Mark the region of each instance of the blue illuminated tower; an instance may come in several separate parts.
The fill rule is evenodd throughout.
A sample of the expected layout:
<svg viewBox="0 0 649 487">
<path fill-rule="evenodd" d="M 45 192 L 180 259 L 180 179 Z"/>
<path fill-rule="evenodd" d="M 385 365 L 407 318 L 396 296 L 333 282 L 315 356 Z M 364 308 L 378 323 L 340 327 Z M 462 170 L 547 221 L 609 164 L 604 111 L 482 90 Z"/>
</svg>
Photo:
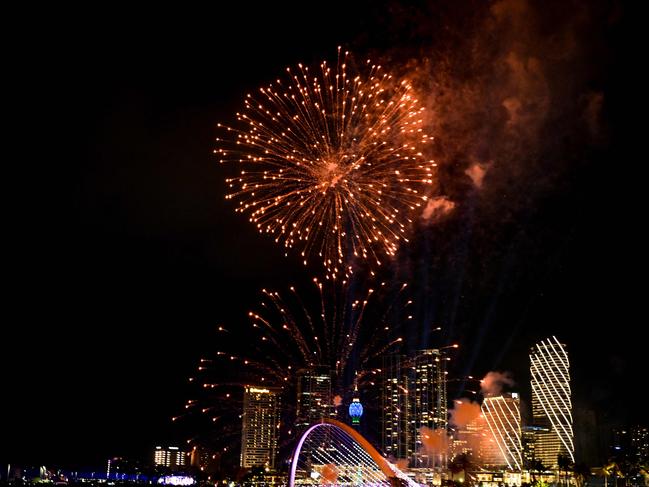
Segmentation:
<svg viewBox="0 0 649 487">
<path fill-rule="evenodd" d="M 348 413 L 352 421 L 352 425 L 356 426 L 360 425 L 360 419 L 363 414 L 363 407 L 361 402 L 360 402 L 356 380 L 354 382 L 354 392 L 351 404 L 349 404 Z"/>
</svg>

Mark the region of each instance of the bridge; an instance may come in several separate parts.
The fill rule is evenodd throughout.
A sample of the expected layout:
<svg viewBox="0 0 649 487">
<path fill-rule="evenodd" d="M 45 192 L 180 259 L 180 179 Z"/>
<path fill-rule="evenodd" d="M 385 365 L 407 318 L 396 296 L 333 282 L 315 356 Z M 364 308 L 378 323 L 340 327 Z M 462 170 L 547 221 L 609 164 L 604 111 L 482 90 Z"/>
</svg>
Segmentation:
<svg viewBox="0 0 649 487">
<path fill-rule="evenodd" d="M 289 479 L 289 487 L 308 485 L 335 486 L 397 486 L 420 487 L 416 483 L 383 457 L 362 435 L 348 425 L 333 419 L 325 418 L 319 423 L 311 426 L 303 433 L 299 440 L 292 457 Z"/>
</svg>

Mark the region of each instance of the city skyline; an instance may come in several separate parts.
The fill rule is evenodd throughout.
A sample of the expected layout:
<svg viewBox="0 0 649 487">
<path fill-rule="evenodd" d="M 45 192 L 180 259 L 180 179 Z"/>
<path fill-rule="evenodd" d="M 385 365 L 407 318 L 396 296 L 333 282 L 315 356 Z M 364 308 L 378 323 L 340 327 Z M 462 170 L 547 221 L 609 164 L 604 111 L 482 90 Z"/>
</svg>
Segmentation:
<svg viewBox="0 0 649 487">
<path fill-rule="evenodd" d="M 395 76 L 409 76 L 429 117 L 421 122 L 431 134 L 436 170 L 432 196 L 409 216 L 412 225 L 387 247 L 392 254 L 371 272 L 354 274 L 363 284 L 408 283 L 408 320 L 393 313 L 385 297 L 385 324 L 399 325 L 399 352 L 405 356 L 458 344 L 443 367 L 454 380 L 433 407 L 425 396 L 411 406 L 424 426 L 435 429 L 427 413 L 443 423 L 452 401 L 467 397 L 476 386 L 464 377 L 484 377 L 490 371 L 511 371 L 521 398 L 521 416 L 536 416 L 539 395 L 525 389 L 542 371 L 530 370 L 529 347 L 555 335 L 570 353 L 570 388 L 575 432 L 546 412 L 551 424 L 563 424 L 577 452 L 584 424 L 605 444 L 614 428 L 646 423 L 645 409 L 626 397 L 647 373 L 643 341 L 632 338 L 641 300 L 625 273 L 638 267 L 641 244 L 630 236 L 637 206 L 623 164 L 637 159 L 638 128 L 628 126 L 629 91 L 623 68 L 627 55 L 623 34 L 628 14 L 624 2 L 549 3 L 495 1 L 490 4 L 423 2 L 408 7 L 391 1 L 332 4 L 326 8 L 258 7 L 230 4 L 203 11 L 124 12 L 114 8 L 101 20 L 78 23 L 34 17 L 29 32 L 45 41 L 28 65 L 40 67 L 27 77 L 46 86 L 29 89 L 24 115 L 40 118 L 24 145 L 29 162 L 16 164 L 20 176 L 10 195 L 18 204 L 15 252 L 10 254 L 11 316 L 17 316 L 4 343 L 2 387 L 10 409 L 3 419 L 2 457 L 17 462 L 100 466 L 113 457 L 149 458 L 156 445 L 184 445 L 193 427 L 210 433 L 222 427 L 211 413 L 207 425 L 171 421 L 194 395 L 187 378 L 196 376 L 196 364 L 220 349 L 222 327 L 244 347 L 253 342 L 246 321 L 262 289 L 307 288 L 321 269 L 303 263 L 301 254 L 258 232 L 225 196 L 231 173 L 215 159 L 217 123 L 232 124 L 247 95 L 283 75 L 286 67 L 336 61 L 338 45 L 351 52 L 350 66 L 374 59 Z M 379 396 L 366 403 L 365 383 L 359 383 L 363 430 L 379 419 Z M 336 377 L 350 389 L 356 371 L 368 370 L 351 344 L 345 372 Z M 414 456 L 419 427 L 397 439 L 372 438 L 376 443 L 396 441 L 395 451 Z M 325 171 L 331 188 L 341 179 L 337 168 Z M 350 398 L 347 389 L 338 415 L 345 415 Z M 606 447 L 597 444 L 589 456 L 602 456 Z M 328 403 L 341 390 L 331 383 Z M 307 297 L 306 307 L 317 310 L 319 302 Z M 234 407 L 243 412 L 243 392 Z"/>
</svg>

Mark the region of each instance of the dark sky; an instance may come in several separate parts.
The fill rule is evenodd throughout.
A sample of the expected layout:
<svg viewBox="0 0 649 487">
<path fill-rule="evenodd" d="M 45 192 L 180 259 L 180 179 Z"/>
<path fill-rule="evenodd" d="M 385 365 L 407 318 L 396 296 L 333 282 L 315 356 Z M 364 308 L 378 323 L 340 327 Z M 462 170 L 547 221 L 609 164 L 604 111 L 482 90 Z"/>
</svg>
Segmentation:
<svg viewBox="0 0 649 487">
<path fill-rule="evenodd" d="M 569 343 L 579 401 L 592 407 L 606 422 L 647 421 L 647 413 L 637 404 L 641 374 L 646 375 L 646 342 L 639 338 L 643 252 L 638 236 L 646 219 L 638 205 L 640 178 L 639 128 L 633 128 L 628 114 L 637 101 L 627 88 L 626 8 L 615 2 L 531 5 L 533 30 L 508 25 L 480 33 L 493 10 L 474 2 L 416 2 L 407 8 L 391 1 L 262 6 L 241 2 L 209 8 L 70 10 L 17 15 L 20 48 L 13 53 L 14 72 L 25 79 L 13 94 L 18 113 L 20 156 L 4 161 L 10 172 L 8 205 L 11 251 L 5 254 L 8 267 L 2 377 L 2 460 L 39 463 L 98 464 L 111 455 L 145 455 L 152 444 L 176 437 L 169 421 L 186 399 L 185 381 L 200 355 L 216 347 L 214 330 L 221 322 L 236 328 L 264 286 L 279 288 L 305 276 L 303 267 L 253 230 L 223 199 L 223 170 L 212 157 L 216 123 L 231 121 L 245 93 L 280 74 L 285 66 L 333 57 L 338 44 L 406 66 L 425 55 L 432 69 L 461 82 L 445 84 L 433 75 L 437 99 L 462 112 L 456 88 L 477 86 L 496 94 L 509 87 L 532 99 L 536 88 L 514 83 L 502 88 L 495 73 L 484 70 L 484 59 L 500 59 L 503 40 L 542 60 L 547 117 L 534 123 L 534 136 L 519 133 L 512 148 L 499 112 L 457 124 L 448 114 L 440 114 L 441 153 L 446 155 L 443 190 L 457 202 L 457 212 L 438 225 L 421 226 L 412 246 L 394 262 L 399 277 L 413 281 L 421 326 L 444 325 L 443 342 L 461 341 L 456 372 L 479 375 L 493 369 L 512 370 L 525 388 L 526 353 L 533 340 L 555 334 Z M 598 99 L 596 137 L 584 137 L 585 112 L 566 108 L 563 102 L 583 96 Z M 481 191 L 469 188 L 464 173 L 472 157 L 494 162 Z M 466 70 L 458 60 L 477 44 L 494 50 Z M 565 37 L 533 54 L 536 39 L 552 38 L 562 28 Z M 564 49 L 572 53 L 565 61 L 551 53 Z"/>
</svg>

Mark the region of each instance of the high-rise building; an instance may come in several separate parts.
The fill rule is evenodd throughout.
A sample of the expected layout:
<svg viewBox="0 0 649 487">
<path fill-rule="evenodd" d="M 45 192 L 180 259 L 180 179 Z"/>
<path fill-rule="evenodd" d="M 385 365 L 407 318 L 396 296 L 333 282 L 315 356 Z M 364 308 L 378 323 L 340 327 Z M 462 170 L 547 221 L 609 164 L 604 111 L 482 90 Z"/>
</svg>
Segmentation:
<svg viewBox="0 0 649 487">
<path fill-rule="evenodd" d="M 534 469 L 537 461 L 536 454 L 536 439 L 540 433 L 548 433 L 550 430 L 546 427 L 530 425 L 522 426 L 523 465 L 525 469 Z"/>
<path fill-rule="evenodd" d="M 512 393 L 495 396 L 485 397 L 481 407 L 483 416 L 491 437 L 495 441 L 496 450 L 489 461 L 484 462 L 491 465 L 506 466 L 511 470 L 519 471 L 523 469 L 523 456 L 521 422 L 520 405 L 520 400 L 517 393 Z"/>
<path fill-rule="evenodd" d="M 649 460 L 649 430 L 647 427 L 639 426 L 635 426 L 631 428 L 630 440 L 631 446 L 630 452 L 633 462 L 646 465 Z"/>
<path fill-rule="evenodd" d="M 242 425 L 242 442 L 240 463 L 242 467 L 247 468 L 263 466 L 274 469 L 278 446 L 278 437 L 280 417 L 280 390 L 275 388 L 250 386 L 245 386 L 244 391 Z"/>
<path fill-rule="evenodd" d="M 160 446 L 156 446 L 154 452 L 154 466 L 163 466 L 173 470 L 178 468 L 183 467 L 187 464 L 187 453 L 179 449 L 179 447 L 173 446 L 164 447 Z"/>
<path fill-rule="evenodd" d="M 613 430 L 613 440 L 611 452 L 611 457 L 634 464 L 643 464 L 649 461 L 649 430 L 645 427 L 635 425 L 627 428 L 617 428 Z"/>
<path fill-rule="evenodd" d="M 335 414 L 333 403 L 331 387 L 331 371 L 326 367 L 311 367 L 313 368 L 302 369 L 297 372 L 297 394 L 296 425 L 298 430 L 302 430 L 311 425 L 320 421 L 325 417 L 330 417 Z"/>
<path fill-rule="evenodd" d="M 409 359 L 399 355 L 391 355 L 384 357 L 382 372 L 381 416 L 382 422 L 382 448 L 385 453 L 396 458 L 408 459 L 414 467 L 428 467 L 439 465 L 442 460 L 431 457 L 422 442 L 422 428 L 435 429 L 447 429 L 447 416 L 445 360 L 440 350 L 436 349 L 420 350 L 415 356 Z"/>
<path fill-rule="evenodd" d="M 414 426 L 415 447 L 414 452 L 414 465 L 418 467 L 426 467 L 439 466 L 440 461 L 445 460 L 430 457 L 428 451 L 423 446 L 422 437 L 422 428 L 446 430 L 448 421 L 447 414 L 446 381 L 446 361 L 439 349 L 428 349 L 419 351 L 415 356 L 413 366 L 414 374 L 410 397 L 412 401 L 412 415 L 410 421 Z"/>
<path fill-rule="evenodd" d="M 485 444 L 485 440 L 491 436 L 488 433 L 488 429 L 484 421 L 484 416 L 481 414 L 462 426 L 453 429 L 451 447 L 449 453 L 450 459 L 462 454 L 467 454 L 471 456 L 472 462 L 477 465 L 483 465 L 487 453 L 488 445 Z"/>
<path fill-rule="evenodd" d="M 574 445 L 569 363 L 566 346 L 555 337 L 551 337 L 535 345 L 530 351 L 530 364 L 532 395 L 532 412 L 534 424 L 548 429 L 548 431 L 538 431 L 535 440 L 535 458 L 547 468 L 557 467 L 558 455 L 564 455 L 574 463 Z"/>
<path fill-rule="evenodd" d="M 413 453 L 412 427 L 410 425 L 410 408 L 409 393 L 411 369 L 408 365 L 404 356 L 397 354 L 391 354 L 383 356 L 381 390 L 381 447 L 384 453 L 396 459 L 408 459 L 412 457 Z"/>
</svg>

